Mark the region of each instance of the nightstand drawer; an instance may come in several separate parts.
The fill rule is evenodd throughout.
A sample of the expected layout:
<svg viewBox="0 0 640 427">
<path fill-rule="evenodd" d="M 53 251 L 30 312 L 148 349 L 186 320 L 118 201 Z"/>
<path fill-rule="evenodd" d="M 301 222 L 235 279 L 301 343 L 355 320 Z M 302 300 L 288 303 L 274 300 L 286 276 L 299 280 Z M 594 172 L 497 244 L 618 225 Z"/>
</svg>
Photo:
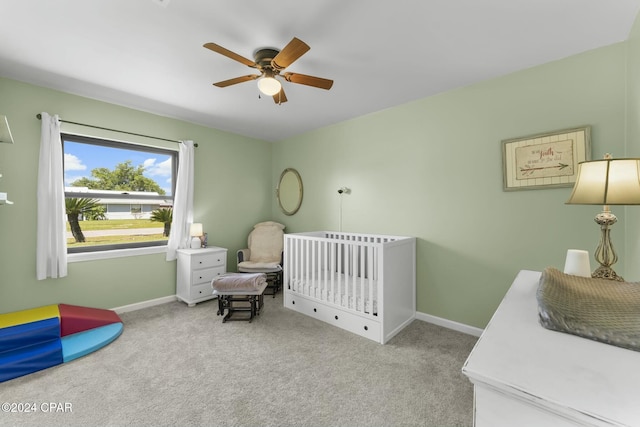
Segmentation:
<svg viewBox="0 0 640 427">
<path fill-rule="evenodd" d="M 190 298 L 193 300 L 199 299 L 204 297 L 208 297 L 212 296 L 213 289 L 210 283 L 206 283 L 208 284 L 203 284 L 192 287 L 190 293 Z"/>
<path fill-rule="evenodd" d="M 226 253 L 222 253 L 210 254 L 194 255 L 192 258 L 193 269 L 198 269 L 202 268 L 222 266 L 226 264 Z"/>
<path fill-rule="evenodd" d="M 205 283 L 210 286 L 213 278 L 217 276 L 225 273 L 225 266 L 219 266 L 221 267 L 208 268 L 194 271 L 192 274 L 192 282 L 191 282 L 193 286 L 199 285 Z"/>
</svg>

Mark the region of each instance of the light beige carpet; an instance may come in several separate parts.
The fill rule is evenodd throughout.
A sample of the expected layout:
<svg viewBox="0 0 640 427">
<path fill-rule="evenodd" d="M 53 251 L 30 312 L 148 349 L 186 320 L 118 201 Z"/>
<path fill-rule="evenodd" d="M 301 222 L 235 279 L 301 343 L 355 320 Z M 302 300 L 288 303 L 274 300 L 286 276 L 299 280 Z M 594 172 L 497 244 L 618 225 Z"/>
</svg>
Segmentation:
<svg viewBox="0 0 640 427">
<path fill-rule="evenodd" d="M 209 301 L 192 308 L 176 302 L 123 314 L 124 332 L 116 341 L 101 350 L 72 362 L 0 384 L 0 401 L 31 405 L 35 412 L 0 413 L 0 426 L 383 426 L 471 426 L 473 388 L 460 369 L 478 338 L 416 320 L 384 346 L 286 309 L 280 293 L 275 299 L 268 296 L 261 314 L 251 322 L 222 322 L 217 313 L 217 301 Z M 69 408 L 72 412 L 50 412 L 50 402 Z"/>
</svg>

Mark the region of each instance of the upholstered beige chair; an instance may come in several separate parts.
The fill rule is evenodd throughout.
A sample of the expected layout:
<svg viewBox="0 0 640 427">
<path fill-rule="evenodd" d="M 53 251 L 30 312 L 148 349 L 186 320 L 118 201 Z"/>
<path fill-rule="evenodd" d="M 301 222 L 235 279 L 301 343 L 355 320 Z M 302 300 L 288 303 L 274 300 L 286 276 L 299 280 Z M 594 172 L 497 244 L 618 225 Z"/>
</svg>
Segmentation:
<svg viewBox="0 0 640 427">
<path fill-rule="evenodd" d="M 281 288 L 283 279 L 282 278 L 283 249 L 284 241 L 284 225 L 273 221 L 268 221 L 256 224 L 248 237 L 248 248 L 242 249 L 237 252 L 237 271 L 244 273 L 264 273 L 267 275 L 268 287 L 274 296 Z"/>
</svg>

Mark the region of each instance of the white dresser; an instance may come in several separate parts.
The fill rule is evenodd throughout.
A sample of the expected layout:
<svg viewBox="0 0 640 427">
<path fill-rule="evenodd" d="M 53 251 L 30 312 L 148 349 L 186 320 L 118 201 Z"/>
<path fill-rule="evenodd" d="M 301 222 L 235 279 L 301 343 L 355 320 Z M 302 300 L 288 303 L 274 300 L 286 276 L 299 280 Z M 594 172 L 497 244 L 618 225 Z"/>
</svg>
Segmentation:
<svg viewBox="0 0 640 427">
<path fill-rule="evenodd" d="M 190 307 L 199 302 L 214 298 L 212 294 L 213 290 L 211 284 L 213 278 L 226 272 L 227 249 L 218 247 L 208 247 L 199 249 L 181 249 L 177 250 L 177 280 L 176 295 L 178 299 L 188 304 Z"/>
<path fill-rule="evenodd" d="M 608 426 L 640 426 L 640 353 L 567 334 L 544 329 L 538 322 L 536 293 L 541 272 L 521 271 L 471 353 L 461 371 L 473 382 L 475 392 L 474 421 L 475 427 Z"/>
</svg>

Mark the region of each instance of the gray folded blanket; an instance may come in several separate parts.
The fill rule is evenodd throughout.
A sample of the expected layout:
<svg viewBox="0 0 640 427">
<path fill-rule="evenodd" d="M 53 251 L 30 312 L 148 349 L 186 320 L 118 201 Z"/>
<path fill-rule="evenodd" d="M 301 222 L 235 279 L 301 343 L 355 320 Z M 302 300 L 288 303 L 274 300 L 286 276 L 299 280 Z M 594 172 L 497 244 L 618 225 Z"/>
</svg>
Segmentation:
<svg viewBox="0 0 640 427">
<path fill-rule="evenodd" d="M 226 273 L 216 277 L 212 281 L 212 285 L 213 289 L 219 292 L 230 291 L 247 291 L 251 292 L 257 290 L 267 282 L 266 274 L 262 273 Z"/>
<path fill-rule="evenodd" d="M 640 283 L 626 282 L 595 278 L 588 278 L 565 274 L 556 269 L 550 267 L 543 270 L 537 293 L 539 319 L 542 326 L 548 329 L 567 333 L 640 352 Z"/>
</svg>

